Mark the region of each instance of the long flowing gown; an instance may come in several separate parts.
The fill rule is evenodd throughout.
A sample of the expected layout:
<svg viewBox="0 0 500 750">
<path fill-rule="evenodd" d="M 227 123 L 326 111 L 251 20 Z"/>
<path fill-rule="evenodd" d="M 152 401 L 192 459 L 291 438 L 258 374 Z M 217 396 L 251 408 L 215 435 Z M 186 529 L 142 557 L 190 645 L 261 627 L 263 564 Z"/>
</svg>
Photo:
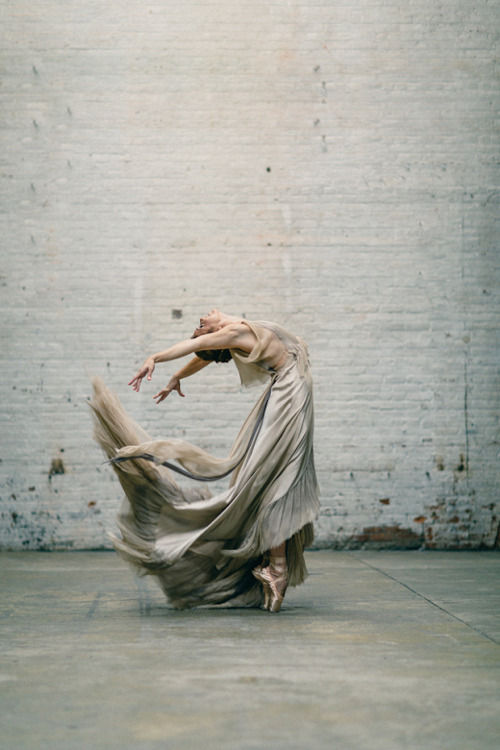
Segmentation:
<svg viewBox="0 0 500 750">
<path fill-rule="evenodd" d="M 319 511 L 318 489 L 313 459 L 313 400 L 307 348 L 303 342 L 275 323 L 245 321 L 258 340 L 250 355 L 237 349 L 230 351 L 244 385 L 267 380 L 267 386 L 245 421 L 227 457 L 220 459 L 187 442 L 178 439 L 154 441 L 128 416 L 115 395 L 110 392 L 99 377 L 93 380 L 94 396 L 90 403 L 95 417 L 95 437 L 109 458 L 125 493 L 118 519 L 121 538 L 111 535 L 114 547 L 141 574 L 154 575 L 171 604 L 179 609 L 202 605 L 260 606 L 262 597 L 261 585 L 252 574 L 252 569 L 265 558 L 267 552 L 285 541 L 289 580 L 291 586 L 302 583 L 307 574 L 302 550 L 313 541 L 313 522 Z M 206 481 L 230 475 L 229 488 L 213 497 L 205 484 L 187 489 L 175 482 L 171 469 L 183 472 L 190 477 Z M 274 371 L 268 364 L 267 350 L 275 335 L 285 344 L 288 356 L 284 365 Z"/>
</svg>

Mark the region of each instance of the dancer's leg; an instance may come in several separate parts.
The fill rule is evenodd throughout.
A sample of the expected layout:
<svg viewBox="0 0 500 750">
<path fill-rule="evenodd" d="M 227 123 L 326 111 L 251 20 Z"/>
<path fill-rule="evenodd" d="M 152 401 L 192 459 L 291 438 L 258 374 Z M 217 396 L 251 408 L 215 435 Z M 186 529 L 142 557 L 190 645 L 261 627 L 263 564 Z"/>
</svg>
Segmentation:
<svg viewBox="0 0 500 750">
<path fill-rule="evenodd" d="M 280 545 L 270 550 L 270 557 L 269 570 L 271 578 L 270 583 L 271 593 L 271 597 L 269 605 L 269 611 L 274 612 L 278 612 L 281 606 L 286 590 L 288 583 L 286 551 L 286 541 Z"/>
<path fill-rule="evenodd" d="M 274 558 L 280 558 L 285 557 L 286 559 L 286 541 L 280 545 L 271 549 L 270 552 L 271 559 Z"/>
<path fill-rule="evenodd" d="M 288 582 L 286 555 L 286 541 L 280 545 L 269 550 L 269 565 L 265 568 L 259 567 L 254 570 L 254 575 L 263 584 L 264 598 L 263 608 L 272 612 L 278 612 L 281 606 L 286 590 Z"/>
</svg>

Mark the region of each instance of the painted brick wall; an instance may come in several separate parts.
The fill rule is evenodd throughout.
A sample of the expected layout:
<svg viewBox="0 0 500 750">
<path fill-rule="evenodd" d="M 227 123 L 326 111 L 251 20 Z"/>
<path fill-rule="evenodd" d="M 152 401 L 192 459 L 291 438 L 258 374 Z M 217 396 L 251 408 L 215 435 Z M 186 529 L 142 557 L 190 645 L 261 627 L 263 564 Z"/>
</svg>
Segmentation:
<svg viewBox="0 0 500 750">
<path fill-rule="evenodd" d="M 187 397 L 156 406 L 150 397 L 175 368 L 162 365 L 153 384 L 136 396 L 125 385 L 144 356 L 190 334 L 199 315 L 214 305 L 231 313 L 276 320 L 309 341 L 316 387 L 316 451 L 323 506 L 317 529 L 317 544 L 337 546 L 382 545 L 453 547 L 495 546 L 498 527 L 498 366 L 499 362 L 498 143 L 495 120 L 499 98 L 495 50 L 499 5 L 488 0 L 208 0 L 193 2 L 5 0 L 2 5 L 1 137 L 2 141 L 1 518 L 1 544 L 8 548 L 106 547 L 121 492 L 91 437 L 88 375 L 101 374 L 152 437 L 182 436 L 224 456 L 257 393 L 241 389 L 233 366 L 213 366 L 186 385 Z"/>
</svg>

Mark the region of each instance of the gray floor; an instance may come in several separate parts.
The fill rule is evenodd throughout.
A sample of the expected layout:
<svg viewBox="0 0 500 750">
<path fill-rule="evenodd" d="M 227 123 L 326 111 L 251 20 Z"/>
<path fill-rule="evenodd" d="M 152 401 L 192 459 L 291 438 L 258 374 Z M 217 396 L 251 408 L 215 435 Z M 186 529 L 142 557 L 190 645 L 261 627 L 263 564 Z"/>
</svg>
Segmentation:
<svg viewBox="0 0 500 750">
<path fill-rule="evenodd" d="M 313 748 L 388 750 L 392 748 L 480 749 L 500 747 L 500 605 L 500 554 L 487 552 L 309 552 L 310 577 L 303 587 L 290 591 L 278 616 L 256 610 L 202 610 L 179 612 L 170 609 L 151 579 L 137 580 L 113 553 L 5 553 L 1 555 L 2 616 L 0 746 L 9 750 L 113 748 L 147 750 L 243 750 Z"/>
</svg>

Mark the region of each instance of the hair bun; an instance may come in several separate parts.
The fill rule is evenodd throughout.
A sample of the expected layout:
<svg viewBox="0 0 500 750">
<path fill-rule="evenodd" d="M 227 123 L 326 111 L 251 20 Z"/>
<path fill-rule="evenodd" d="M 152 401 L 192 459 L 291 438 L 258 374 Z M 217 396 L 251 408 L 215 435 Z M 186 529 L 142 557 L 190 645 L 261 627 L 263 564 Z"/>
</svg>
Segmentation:
<svg viewBox="0 0 500 750">
<path fill-rule="evenodd" d="M 222 362 L 226 363 L 232 359 L 231 353 L 229 349 L 218 349 L 214 350 L 207 350 L 199 351 L 195 352 L 196 356 L 205 361 L 212 362 L 210 361 L 218 362 Z"/>
</svg>

